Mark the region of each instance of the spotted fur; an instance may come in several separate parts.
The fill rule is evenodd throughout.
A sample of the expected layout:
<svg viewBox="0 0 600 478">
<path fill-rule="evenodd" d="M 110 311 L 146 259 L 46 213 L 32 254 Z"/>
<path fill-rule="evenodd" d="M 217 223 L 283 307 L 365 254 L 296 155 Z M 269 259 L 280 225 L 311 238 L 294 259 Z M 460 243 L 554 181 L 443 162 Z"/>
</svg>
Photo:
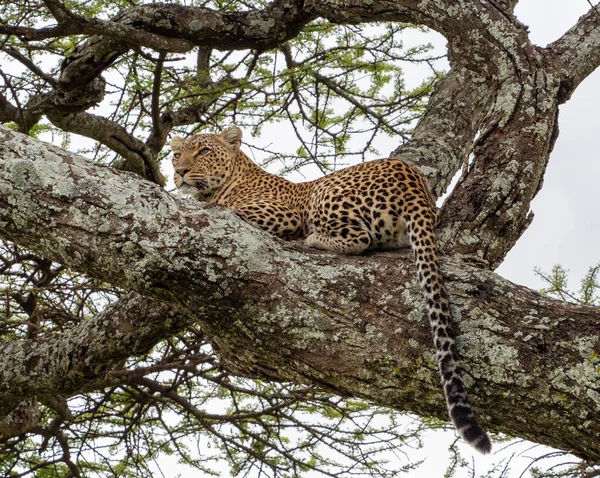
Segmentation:
<svg viewBox="0 0 600 478">
<path fill-rule="evenodd" d="M 284 238 L 303 238 L 307 246 L 348 254 L 357 254 L 372 248 L 394 249 L 410 245 L 413 251 L 419 280 L 425 299 L 443 386 L 450 416 L 460 436 L 480 452 L 487 453 L 491 450 L 491 440 L 476 420 L 468 400 L 461 373 L 447 294 L 439 265 L 434 230 L 439 220 L 439 212 L 420 173 L 412 167 L 396 159 L 381 159 L 346 168 L 314 181 L 296 184 L 260 169 L 240 150 L 242 133 L 238 127 L 232 127 L 217 135 L 209 134 L 194 135 L 184 140 L 176 136 L 171 143 L 176 186 L 192 197 L 234 209 L 248 221 L 277 236 Z"/>
</svg>

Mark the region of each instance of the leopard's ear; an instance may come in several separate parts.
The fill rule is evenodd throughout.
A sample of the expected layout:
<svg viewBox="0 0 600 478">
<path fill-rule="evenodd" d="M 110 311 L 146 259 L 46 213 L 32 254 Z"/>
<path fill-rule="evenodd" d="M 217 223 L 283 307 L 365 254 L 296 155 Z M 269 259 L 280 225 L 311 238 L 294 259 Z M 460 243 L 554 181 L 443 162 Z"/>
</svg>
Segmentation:
<svg viewBox="0 0 600 478">
<path fill-rule="evenodd" d="M 172 150 L 175 151 L 179 150 L 183 140 L 184 139 L 179 136 L 176 136 L 171 140 L 170 145 Z"/>
<path fill-rule="evenodd" d="M 241 145 L 242 131 L 238 126 L 233 126 L 222 131 L 219 135 L 224 142 L 234 151 L 240 150 Z"/>
</svg>

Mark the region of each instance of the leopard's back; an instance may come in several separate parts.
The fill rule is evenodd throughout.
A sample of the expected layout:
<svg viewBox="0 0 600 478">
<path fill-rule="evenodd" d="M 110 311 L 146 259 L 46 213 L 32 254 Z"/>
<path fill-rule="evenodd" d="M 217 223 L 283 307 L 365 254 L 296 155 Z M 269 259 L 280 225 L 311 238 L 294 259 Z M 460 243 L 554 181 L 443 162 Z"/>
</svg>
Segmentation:
<svg viewBox="0 0 600 478">
<path fill-rule="evenodd" d="M 437 225 L 439 214 L 420 174 L 406 164 L 398 160 L 389 158 L 367 162 L 338 171 L 315 181 L 307 210 L 305 229 L 307 237 L 315 233 L 322 233 L 334 237 L 339 236 L 345 240 L 328 242 L 325 237 L 321 239 L 328 244 L 327 249 L 336 250 L 343 253 L 358 252 L 367 248 L 374 249 L 395 249 L 409 246 L 409 241 L 406 228 L 407 219 L 413 208 L 419 208 L 422 215 L 430 215 L 432 222 Z M 357 236 L 359 230 L 368 234 L 368 241 L 365 235 Z M 352 243 L 352 250 L 347 249 Z"/>
</svg>

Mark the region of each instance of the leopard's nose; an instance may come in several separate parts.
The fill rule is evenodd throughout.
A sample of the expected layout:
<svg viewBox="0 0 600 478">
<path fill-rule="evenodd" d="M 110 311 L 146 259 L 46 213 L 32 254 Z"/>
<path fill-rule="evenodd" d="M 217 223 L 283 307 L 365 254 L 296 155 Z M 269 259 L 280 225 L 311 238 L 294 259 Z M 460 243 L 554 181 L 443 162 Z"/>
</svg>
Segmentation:
<svg viewBox="0 0 600 478">
<path fill-rule="evenodd" d="M 182 177 L 188 172 L 191 170 L 189 168 L 185 169 L 186 168 L 182 168 L 174 170 Z"/>
</svg>

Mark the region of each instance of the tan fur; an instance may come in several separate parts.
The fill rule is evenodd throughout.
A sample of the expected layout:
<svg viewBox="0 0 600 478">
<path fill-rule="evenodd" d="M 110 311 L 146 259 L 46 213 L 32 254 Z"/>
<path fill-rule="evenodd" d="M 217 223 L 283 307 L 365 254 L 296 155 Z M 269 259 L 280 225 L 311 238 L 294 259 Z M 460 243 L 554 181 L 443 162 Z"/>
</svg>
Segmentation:
<svg viewBox="0 0 600 478">
<path fill-rule="evenodd" d="M 439 220 L 439 212 L 421 174 L 415 168 L 395 159 L 382 159 L 364 163 L 341 170 L 314 181 L 296 184 L 260 169 L 240 150 L 242 131 L 234 126 L 217 135 L 203 134 L 192 136 L 184 140 L 176 136 L 171 143 L 176 187 L 196 198 L 234 209 L 248 221 L 269 232 L 284 239 L 303 238 L 307 246 L 348 254 L 357 254 L 372 248 L 394 249 L 410 245 L 414 253 L 419 281 L 425 298 L 439 366 L 450 415 L 460 435 L 469 443 L 483 453 L 491 451 L 491 440 L 476 421 L 468 401 L 460 369 L 448 299 L 438 260 L 434 230 Z"/>
</svg>

